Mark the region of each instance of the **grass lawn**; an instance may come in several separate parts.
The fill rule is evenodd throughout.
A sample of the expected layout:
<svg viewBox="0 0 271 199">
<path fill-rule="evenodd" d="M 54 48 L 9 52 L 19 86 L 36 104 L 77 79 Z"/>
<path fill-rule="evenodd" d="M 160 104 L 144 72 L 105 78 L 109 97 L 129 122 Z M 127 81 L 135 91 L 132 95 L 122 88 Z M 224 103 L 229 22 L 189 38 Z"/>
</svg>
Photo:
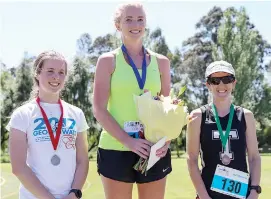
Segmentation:
<svg viewBox="0 0 271 199">
<path fill-rule="evenodd" d="M 182 158 L 177 159 L 173 157 L 172 161 L 173 169 L 172 173 L 168 177 L 165 199 L 191 199 L 195 198 L 195 191 L 192 184 L 188 173 L 186 164 L 186 160 Z M 2 163 L 1 166 L 1 171 L 2 171 L 0 183 L 1 185 L 1 199 L 18 199 L 18 189 L 19 183 L 16 177 L 13 176 L 11 172 L 11 168 L 9 163 Z M 102 185 L 99 177 L 96 171 L 96 161 L 90 161 L 90 169 L 87 180 L 83 190 L 84 198 L 89 199 L 100 199 L 104 198 Z M 262 176 L 261 183 L 263 191 L 259 198 L 262 199 L 271 199 L 271 156 L 262 156 Z M 134 186 L 133 197 L 135 199 L 137 198 L 137 193 L 136 186 Z"/>
</svg>

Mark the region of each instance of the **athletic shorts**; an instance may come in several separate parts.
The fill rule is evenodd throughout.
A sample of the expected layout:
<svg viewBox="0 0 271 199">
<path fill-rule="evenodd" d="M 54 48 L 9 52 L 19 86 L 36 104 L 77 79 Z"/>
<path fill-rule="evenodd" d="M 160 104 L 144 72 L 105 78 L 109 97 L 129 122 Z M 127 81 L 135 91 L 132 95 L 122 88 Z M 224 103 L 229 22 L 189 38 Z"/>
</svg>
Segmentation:
<svg viewBox="0 0 271 199">
<path fill-rule="evenodd" d="M 107 150 L 98 148 L 97 155 L 97 160 L 98 174 L 110 179 L 123 182 L 132 183 L 136 182 L 137 183 L 146 183 L 156 181 L 162 179 L 166 176 L 172 171 L 171 160 L 171 153 L 169 149 L 166 156 L 160 159 L 152 168 L 147 171 L 147 175 L 141 173 L 135 170 L 134 170 L 133 166 L 137 163 L 140 157 L 136 154 L 130 151 L 125 151 Z"/>
</svg>

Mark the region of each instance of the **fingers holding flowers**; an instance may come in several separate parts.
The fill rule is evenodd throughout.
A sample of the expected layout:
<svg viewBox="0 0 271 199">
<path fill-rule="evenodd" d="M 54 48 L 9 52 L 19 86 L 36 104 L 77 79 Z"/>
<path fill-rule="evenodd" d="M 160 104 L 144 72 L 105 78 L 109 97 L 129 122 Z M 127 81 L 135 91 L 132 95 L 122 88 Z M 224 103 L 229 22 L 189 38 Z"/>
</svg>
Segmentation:
<svg viewBox="0 0 271 199">
<path fill-rule="evenodd" d="M 147 140 L 143 139 L 140 139 L 130 138 L 127 143 L 128 144 L 126 144 L 129 149 L 133 152 L 137 154 L 141 157 L 145 159 L 147 159 L 149 156 L 152 144 L 152 143 Z"/>
<path fill-rule="evenodd" d="M 156 152 L 156 156 L 157 156 L 161 158 L 166 156 L 164 155 L 166 155 L 170 145 L 170 141 L 167 141 L 164 146 L 157 150 Z"/>
</svg>

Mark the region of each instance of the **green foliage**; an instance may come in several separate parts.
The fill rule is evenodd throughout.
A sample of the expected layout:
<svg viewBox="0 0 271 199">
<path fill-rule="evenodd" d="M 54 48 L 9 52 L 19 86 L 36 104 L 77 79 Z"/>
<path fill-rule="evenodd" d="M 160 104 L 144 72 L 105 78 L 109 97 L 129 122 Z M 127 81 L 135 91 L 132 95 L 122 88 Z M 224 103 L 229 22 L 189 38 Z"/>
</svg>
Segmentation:
<svg viewBox="0 0 271 199">
<path fill-rule="evenodd" d="M 33 58 L 25 58 L 20 65 L 16 70 L 16 74 L 15 91 L 15 102 L 17 107 L 21 105 L 21 104 L 29 99 L 31 91 L 32 91 L 33 80 L 32 77 L 32 70 Z"/>
<path fill-rule="evenodd" d="M 8 143 L 7 142 L 9 137 L 6 129 L 6 125 L 8 124 L 10 117 L 15 108 L 19 106 L 25 101 L 29 99 L 30 93 L 32 88 L 31 69 L 31 63 L 33 60 L 33 58 L 24 58 L 21 63 L 19 67 L 14 70 L 14 68 L 8 69 L 3 65 L 1 67 L 1 105 L 1 148 L 4 152 L 7 147 Z"/>
<path fill-rule="evenodd" d="M 11 70 L 7 69 L 5 66 L 1 66 L 1 102 L 0 106 L 1 112 L 1 148 L 4 152 L 7 147 L 8 134 L 6 128 L 7 123 L 8 125 L 9 118 L 12 112 L 15 107 L 14 103 L 15 99 L 14 90 L 13 86 L 15 82 L 15 80 L 13 76 L 12 75 Z"/>
<path fill-rule="evenodd" d="M 190 111 L 204 104 L 208 104 L 208 90 L 204 84 L 205 80 L 204 74 L 206 69 L 207 65 L 213 61 L 212 54 L 212 45 L 217 42 L 217 32 L 221 22 L 223 15 L 223 11 L 218 7 L 213 7 L 208 14 L 202 17 L 196 25 L 196 29 L 197 31 L 194 36 L 190 37 L 183 42 L 183 59 L 181 63 L 174 71 L 175 73 L 174 77 L 178 77 L 179 82 L 174 79 L 175 86 L 177 87 L 187 85 L 187 90 L 185 96 L 189 110 Z M 178 85 L 180 81 L 182 83 Z"/>
<path fill-rule="evenodd" d="M 92 82 L 93 78 L 92 74 L 90 70 L 90 64 L 88 59 L 84 58 L 75 57 L 73 64 L 73 69 L 69 77 L 65 88 L 62 93 L 63 99 L 69 103 L 82 109 L 84 113 L 89 126 L 88 134 L 89 152 L 98 145 L 99 134 L 100 128 L 97 123 L 96 119 L 93 117 L 92 106 Z"/>
<path fill-rule="evenodd" d="M 167 44 L 161 28 L 157 28 L 153 30 L 148 29 L 145 31 L 144 46 L 155 52 L 168 57 L 171 63 L 172 89 L 176 96 L 182 93 L 182 100 L 184 100 L 190 111 L 208 102 L 209 93 L 205 85 L 205 79 L 204 75 L 207 65 L 213 61 L 223 59 L 231 63 L 235 69 L 238 82 L 234 92 L 234 103 L 249 109 L 253 112 L 257 122 L 257 133 L 260 146 L 267 144 L 271 144 L 270 138 L 271 114 L 271 86 L 265 82 L 264 75 L 267 71 L 271 75 L 271 62 L 265 65 L 264 60 L 271 52 L 271 47 L 262 37 L 259 32 L 251 22 L 244 8 L 237 10 L 231 7 L 223 11 L 218 7 L 213 7 L 207 14 L 202 17 L 196 25 L 196 33 L 183 42 L 182 50 L 177 48 L 171 51 Z M 92 108 L 92 97 L 95 66 L 100 55 L 113 50 L 120 46 L 122 42 L 117 33 L 103 35 L 98 37 L 93 40 L 89 33 L 83 33 L 77 41 L 77 51 L 72 63 L 73 68 L 62 93 L 64 100 L 80 108 L 84 111 L 87 121 L 90 127 L 88 131 L 89 151 L 96 149 L 98 142 L 101 128 L 93 115 Z M 16 68 L 7 69 L 5 65 L 1 63 L 1 147 L 4 152 L 7 147 L 8 134 L 5 127 L 13 110 L 29 98 L 32 87 L 31 69 L 34 59 L 25 57 L 20 65 Z M 185 133 L 183 132 L 178 139 L 172 141 L 171 146 L 180 155 L 178 151 L 183 148 L 185 143 Z"/>
<path fill-rule="evenodd" d="M 264 73 L 269 66 L 263 64 L 264 56 L 270 56 L 271 46 L 265 41 L 255 27 L 250 21 L 244 8 L 241 8 L 240 11 L 229 7 L 224 13 L 223 19 L 218 31 L 218 43 L 213 46 L 213 54 L 214 60 L 225 60 L 232 64 L 236 72 L 237 83 L 234 92 L 234 103 L 251 110 L 259 124 L 258 133 L 258 138 L 261 144 L 262 141 L 267 142 L 267 136 L 259 132 L 261 131 L 269 131 L 265 128 L 271 121 L 271 89 L 270 85 L 264 83 Z"/>
</svg>

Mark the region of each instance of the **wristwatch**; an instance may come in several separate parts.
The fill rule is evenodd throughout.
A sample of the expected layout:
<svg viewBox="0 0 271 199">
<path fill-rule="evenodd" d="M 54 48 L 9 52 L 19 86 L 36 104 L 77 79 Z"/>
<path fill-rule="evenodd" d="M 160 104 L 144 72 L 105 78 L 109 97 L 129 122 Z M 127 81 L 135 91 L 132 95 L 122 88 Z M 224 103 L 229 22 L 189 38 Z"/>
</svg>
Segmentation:
<svg viewBox="0 0 271 199">
<path fill-rule="evenodd" d="M 259 195 L 262 191 L 261 186 L 257 185 L 253 185 L 255 186 L 251 185 L 250 188 L 250 190 L 253 190 L 254 189 Z"/>
<path fill-rule="evenodd" d="M 78 199 L 82 198 L 82 194 L 81 190 L 77 189 L 71 189 L 69 193 L 69 194 L 73 192 Z"/>
</svg>

